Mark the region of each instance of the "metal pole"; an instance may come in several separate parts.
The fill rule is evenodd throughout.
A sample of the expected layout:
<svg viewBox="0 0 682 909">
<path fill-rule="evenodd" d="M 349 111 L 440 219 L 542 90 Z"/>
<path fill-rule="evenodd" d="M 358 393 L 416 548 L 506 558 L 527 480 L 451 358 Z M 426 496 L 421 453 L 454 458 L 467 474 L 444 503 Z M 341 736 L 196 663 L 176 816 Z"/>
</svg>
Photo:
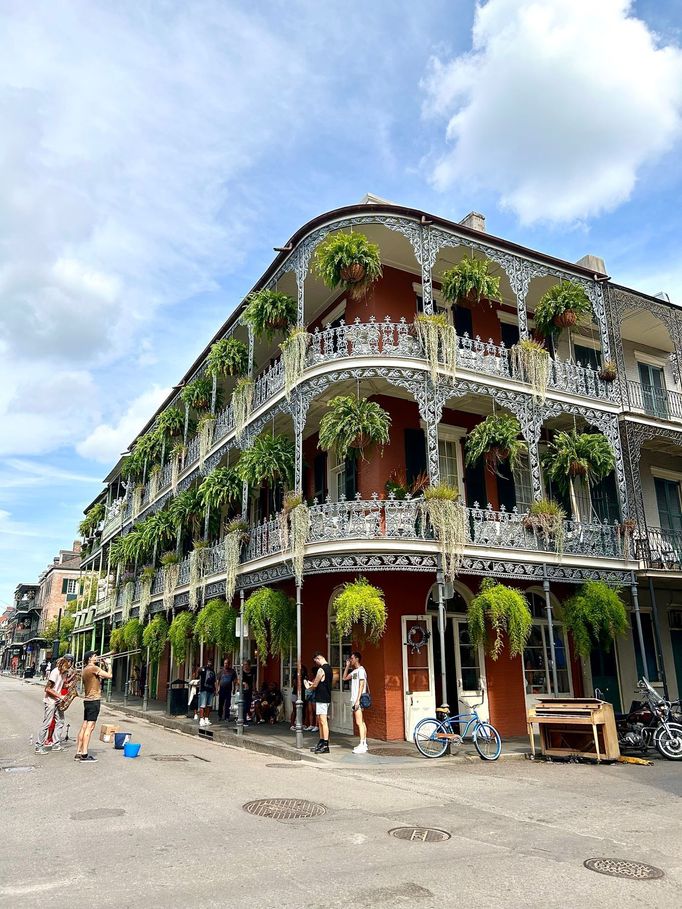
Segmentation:
<svg viewBox="0 0 682 909">
<path fill-rule="evenodd" d="M 545 598 L 545 603 L 548 626 L 548 630 L 550 638 L 550 646 L 552 677 L 553 693 L 556 698 L 559 694 L 558 677 L 557 671 L 554 632 L 553 624 L 552 607 L 550 593 L 550 584 L 546 574 L 546 566 L 544 566 L 545 574 L 543 581 L 543 587 Z"/>
<path fill-rule="evenodd" d="M 296 584 L 296 631 L 297 653 L 297 688 L 296 711 L 296 748 L 303 749 L 303 708 L 301 672 L 302 639 L 301 618 L 302 607 L 301 598 L 301 584 Z"/>
<path fill-rule="evenodd" d="M 445 637 L 446 618 L 444 592 L 444 577 L 442 567 L 442 557 L 439 555 L 437 574 L 438 596 L 438 626 L 440 646 L 441 682 L 442 706 L 448 705 L 446 666 Z"/>
<path fill-rule="evenodd" d="M 150 675 L 150 651 L 147 647 L 146 661 L 145 682 L 143 696 L 142 710 L 145 711 L 148 709 L 149 677 Z"/>
<path fill-rule="evenodd" d="M 633 572 L 631 584 L 631 590 L 632 604 L 637 632 L 644 677 L 649 678 L 647 662 L 641 620 L 637 586 Z"/>
<path fill-rule="evenodd" d="M 236 732 L 238 736 L 243 736 L 244 730 L 244 719 L 243 686 L 242 682 L 243 678 L 243 651 L 244 629 L 244 590 L 240 589 L 240 625 L 239 648 L 238 684 L 237 705 L 237 725 Z"/>
<path fill-rule="evenodd" d="M 659 679 L 662 682 L 665 700 L 669 700 L 666 671 L 663 657 L 657 609 L 657 605 L 652 576 L 649 575 L 648 581 L 652 612 L 653 626 L 654 635 L 659 665 Z"/>
</svg>

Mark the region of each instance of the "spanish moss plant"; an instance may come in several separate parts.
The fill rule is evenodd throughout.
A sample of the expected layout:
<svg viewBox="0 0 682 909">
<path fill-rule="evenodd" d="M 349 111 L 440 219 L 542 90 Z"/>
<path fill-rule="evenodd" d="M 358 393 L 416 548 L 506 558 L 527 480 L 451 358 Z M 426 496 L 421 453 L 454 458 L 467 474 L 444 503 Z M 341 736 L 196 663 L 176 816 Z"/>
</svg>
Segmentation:
<svg viewBox="0 0 682 909">
<path fill-rule="evenodd" d="M 520 591 L 498 582 L 491 578 L 485 578 L 482 583 L 479 594 L 470 601 L 468 608 L 468 625 L 472 643 L 475 647 L 487 641 L 488 626 L 492 631 L 494 636 L 489 652 L 492 659 L 497 660 L 504 648 L 506 635 L 510 659 L 522 654 L 531 632 L 533 621 L 527 599 Z"/>
<path fill-rule="evenodd" d="M 354 630 L 359 631 L 362 638 L 374 644 L 378 643 L 384 633 L 387 619 L 387 612 L 383 591 L 369 583 L 366 578 L 360 577 L 355 581 L 344 584 L 342 591 L 337 595 L 332 605 L 332 610 L 335 615 L 335 622 L 340 634 L 344 636 L 350 636 Z"/>
</svg>

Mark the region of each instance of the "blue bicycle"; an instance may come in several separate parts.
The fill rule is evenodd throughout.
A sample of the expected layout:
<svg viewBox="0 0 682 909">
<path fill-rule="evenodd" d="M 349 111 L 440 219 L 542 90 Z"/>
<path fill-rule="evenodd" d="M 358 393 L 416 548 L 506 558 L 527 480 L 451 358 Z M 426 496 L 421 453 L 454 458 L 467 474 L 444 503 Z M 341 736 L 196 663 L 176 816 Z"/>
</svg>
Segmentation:
<svg viewBox="0 0 682 909">
<path fill-rule="evenodd" d="M 460 746 L 469 735 L 481 759 L 489 761 L 497 761 L 501 752 L 501 738 L 497 730 L 489 723 L 481 722 L 476 709 L 482 702 L 472 706 L 470 713 L 450 716 L 447 705 L 436 709 L 437 718 L 424 718 L 416 725 L 413 736 L 416 747 L 423 756 L 430 758 L 441 757 L 446 751 L 449 744 Z M 459 725 L 466 723 L 463 733 L 459 731 Z"/>
</svg>

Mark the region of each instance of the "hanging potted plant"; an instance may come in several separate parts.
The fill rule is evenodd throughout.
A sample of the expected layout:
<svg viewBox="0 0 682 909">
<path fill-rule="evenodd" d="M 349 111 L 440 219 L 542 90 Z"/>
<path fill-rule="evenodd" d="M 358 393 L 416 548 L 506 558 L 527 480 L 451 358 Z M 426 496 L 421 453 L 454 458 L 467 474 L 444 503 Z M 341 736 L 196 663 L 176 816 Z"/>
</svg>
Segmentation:
<svg viewBox="0 0 682 909">
<path fill-rule="evenodd" d="M 343 636 L 349 636 L 354 633 L 359 637 L 376 645 L 384 634 L 387 620 L 387 611 L 383 591 L 369 583 L 366 578 L 360 577 L 355 581 L 344 584 L 343 589 L 337 594 L 332 605 L 332 609 L 339 634 Z"/>
<path fill-rule="evenodd" d="M 539 535 L 546 546 L 554 544 L 559 555 L 563 552 L 565 512 L 558 503 L 547 499 L 532 502 L 527 514 L 522 519 L 523 526 L 528 530 Z"/>
<path fill-rule="evenodd" d="M 207 374 L 212 378 L 219 378 L 227 376 L 244 376 L 248 369 L 248 347 L 244 342 L 234 337 L 221 338 L 212 345 L 207 358 Z"/>
<path fill-rule="evenodd" d="M 244 604 L 243 617 L 255 642 L 259 660 L 264 664 L 267 660 L 268 650 L 274 659 L 289 653 L 289 648 L 294 645 L 296 633 L 296 607 L 294 601 L 282 591 L 264 587 L 251 594 Z"/>
<path fill-rule="evenodd" d="M 609 651 L 616 637 L 626 634 L 630 628 L 626 608 L 621 598 L 619 589 L 615 589 L 602 581 L 588 581 L 579 588 L 576 594 L 563 603 L 561 609 L 561 620 L 572 636 L 577 654 L 587 659 L 594 648 L 599 648 Z"/>
<path fill-rule="evenodd" d="M 204 414 L 199 420 L 197 426 L 197 431 L 199 438 L 199 469 L 202 470 L 205 461 L 212 445 L 216 420 L 214 416 L 210 414 Z"/>
<path fill-rule="evenodd" d="M 423 510 L 437 536 L 440 546 L 443 572 L 451 581 L 455 578 L 462 561 L 465 547 L 469 538 L 467 514 L 466 508 L 459 499 L 459 491 L 455 488 L 442 483 L 424 488 Z"/>
<path fill-rule="evenodd" d="M 455 329 L 449 322 L 446 316 L 441 314 L 430 315 L 422 314 L 415 317 L 415 326 L 418 338 L 430 367 L 431 377 L 435 384 L 438 372 L 440 369 L 451 374 L 455 374 L 457 359 L 457 337 Z"/>
<path fill-rule="evenodd" d="M 614 382 L 617 377 L 617 366 L 614 361 L 608 360 L 603 365 L 599 371 L 599 378 L 603 381 L 609 383 Z"/>
<path fill-rule="evenodd" d="M 318 247 L 315 256 L 315 270 L 327 287 L 333 290 L 341 288 L 349 292 L 352 298 L 362 298 L 367 292 L 368 288 L 382 276 L 382 270 L 379 246 L 369 241 L 362 233 L 339 233 L 330 234 Z"/>
<path fill-rule="evenodd" d="M 179 664 L 185 662 L 187 654 L 187 646 L 193 637 L 194 623 L 194 616 L 191 612 L 183 611 L 174 617 L 169 627 L 168 635 L 173 651 L 175 661 Z"/>
<path fill-rule="evenodd" d="M 302 327 L 297 327 L 292 329 L 287 337 L 280 345 L 284 367 L 285 393 L 289 399 L 292 388 L 299 380 L 306 366 L 307 351 L 313 337 Z"/>
<path fill-rule="evenodd" d="M 378 445 L 381 449 L 390 442 L 391 417 L 380 405 L 365 398 L 358 399 L 352 396 L 336 396 L 327 403 L 329 410 L 322 418 L 320 423 L 318 447 L 323 450 L 334 450 L 339 461 L 343 461 L 349 454 L 364 456 L 364 449 L 371 445 Z"/>
<path fill-rule="evenodd" d="M 547 337 L 551 335 L 560 333 L 562 329 L 574 326 L 580 316 L 591 314 L 592 310 L 590 301 L 583 287 L 570 281 L 563 281 L 552 286 L 541 298 L 535 310 L 534 317 L 536 329 Z"/>
<path fill-rule="evenodd" d="M 574 521 L 580 522 L 581 518 L 574 483 L 576 478 L 582 478 L 589 486 L 603 479 L 615 469 L 615 456 L 607 439 L 600 433 L 578 433 L 575 429 L 571 431 L 557 431 L 543 459 L 543 464 L 547 477 L 556 484 L 560 491 L 569 494 Z"/>
<path fill-rule="evenodd" d="M 443 296 L 451 304 L 460 304 L 464 302 L 476 305 L 484 301 L 491 302 L 500 300 L 500 278 L 489 274 L 490 260 L 467 257 L 443 274 L 441 285 Z"/>
<path fill-rule="evenodd" d="M 199 601 L 199 593 L 200 585 L 203 586 L 204 574 L 207 566 L 208 546 L 207 542 L 196 538 L 193 542 L 193 548 L 190 553 L 189 572 L 189 607 L 193 612 L 197 608 Z"/>
<path fill-rule="evenodd" d="M 308 507 L 299 494 L 289 493 L 284 500 L 283 507 L 280 517 L 280 530 L 282 542 L 282 550 L 285 554 L 291 549 L 294 576 L 297 584 L 301 585 L 303 581 L 303 570 L 305 549 L 310 529 L 310 517 Z"/>
<path fill-rule="evenodd" d="M 297 319 L 297 301 L 288 295 L 274 290 L 265 289 L 252 293 L 248 299 L 247 305 L 242 315 L 242 322 L 251 327 L 255 337 L 259 339 L 264 336 L 270 339 L 277 333 L 286 331 L 290 326 L 295 324 Z"/>
<path fill-rule="evenodd" d="M 163 606 L 166 611 L 170 611 L 174 605 L 174 592 L 178 583 L 180 567 L 180 559 L 177 553 L 173 552 L 166 552 L 161 557 L 161 563 L 163 567 Z"/>
<path fill-rule="evenodd" d="M 532 615 L 526 597 L 518 590 L 497 582 L 491 578 L 485 578 L 482 583 L 479 594 L 470 601 L 468 608 L 468 624 L 471 641 L 475 648 L 488 640 L 488 626 L 495 636 L 490 645 L 489 653 L 492 659 L 496 661 L 504 648 L 504 635 L 508 641 L 510 659 L 522 654 L 530 636 L 533 623 Z"/>
<path fill-rule="evenodd" d="M 227 523 L 224 543 L 224 557 L 226 573 L 225 590 L 225 599 L 231 603 L 235 593 L 237 572 L 240 562 L 242 548 L 249 538 L 249 525 L 240 518 Z"/>
<path fill-rule="evenodd" d="M 208 601 L 197 615 L 194 630 L 195 636 L 198 640 L 210 645 L 217 645 L 224 653 L 234 650 L 237 644 L 236 629 L 237 612 L 224 600 L 217 597 Z"/>
<path fill-rule="evenodd" d="M 254 382 L 248 378 L 242 378 L 237 383 L 234 389 L 231 402 L 234 422 L 235 432 L 237 439 L 241 439 L 243 433 L 252 411 L 254 391 Z"/>
<path fill-rule="evenodd" d="M 527 450 L 525 442 L 519 439 L 521 428 L 518 420 L 513 415 L 493 413 L 471 430 L 467 435 L 465 445 L 467 466 L 472 466 L 478 462 L 480 458 L 484 457 L 487 468 L 491 473 L 498 473 L 500 464 L 507 461 L 513 469 L 519 464 L 522 456 Z"/>
<path fill-rule="evenodd" d="M 140 573 L 140 582 L 141 590 L 139 606 L 139 619 L 143 623 L 149 607 L 151 602 L 151 595 L 152 587 L 155 576 L 155 570 L 153 566 L 145 566 Z"/>
<path fill-rule="evenodd" d="M 181 393 L 181 399 L 187 406 L 199 413 L 210 410 L 212 397 L 212 382 L 206 377 L 199 377 L 184 387 Z"/>
<path fill-rule="evenodd" d="M 511 347 L 511 362 L 513 375 L 521 381 L 530 385 L 534 398 L 541 402 L 545 400 L 550 370 L 550 355 L 543 345 L 532 339 L 523 339 Z"/>
<path fill-rule="evenodd" d="M 144 647 L 148 648 L 151 661 L 158 661 L 165 647 L 168 637 L 169 628 L 168 624 L 163 616 L 158 613 L 144 629 L 142 637 L 142 642 Z"/>
</svg>

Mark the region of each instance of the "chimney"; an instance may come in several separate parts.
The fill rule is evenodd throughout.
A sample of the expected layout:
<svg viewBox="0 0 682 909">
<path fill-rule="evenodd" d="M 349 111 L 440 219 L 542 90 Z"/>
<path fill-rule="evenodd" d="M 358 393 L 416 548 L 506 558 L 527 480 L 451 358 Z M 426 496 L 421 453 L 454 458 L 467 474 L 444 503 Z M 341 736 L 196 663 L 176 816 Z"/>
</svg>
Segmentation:
<svg viewBox="0 0 682 909">
<path fill-rule="evenodd" d="M 578 260 L 576 264 L 594 273 L 607 274 L 604 260 L 600 257 L 591 254 L 587 254 Z"/>
<path fill-rule="evenodd" d="M 470 212 L 466 217 L 459 222 L 462 226 L 485 233 L 486 232 L 485 215 L 475 212 Z"/>
</svg>

